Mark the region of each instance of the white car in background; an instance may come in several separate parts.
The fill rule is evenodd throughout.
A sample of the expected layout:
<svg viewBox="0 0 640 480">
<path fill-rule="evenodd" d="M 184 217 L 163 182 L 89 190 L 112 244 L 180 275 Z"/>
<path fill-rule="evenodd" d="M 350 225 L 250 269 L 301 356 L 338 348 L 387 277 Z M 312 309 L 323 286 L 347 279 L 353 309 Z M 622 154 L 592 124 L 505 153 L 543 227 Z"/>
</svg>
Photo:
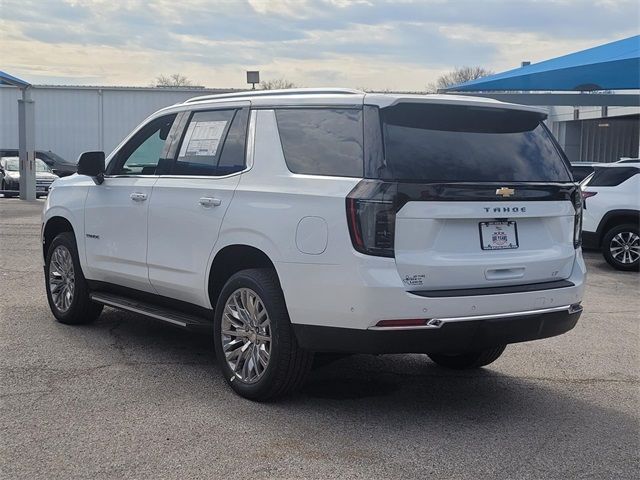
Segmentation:
<svg viewBox="0 0 640 480">
<path fill-rule="evenodd" d="M 640 236 L 639 232 L 640 214 L 640 160 L 623 160 L 625 161 L 609 164 L 602 164 L 595 167 L 595 171 L 582 182 L 581 187 L 584 201 L 583 222 L 583 244 L 585 248 L 601 249 L 606 261 L 615 268 L 621 270 L 638 270 L 640 265 Z"/>
</svg>

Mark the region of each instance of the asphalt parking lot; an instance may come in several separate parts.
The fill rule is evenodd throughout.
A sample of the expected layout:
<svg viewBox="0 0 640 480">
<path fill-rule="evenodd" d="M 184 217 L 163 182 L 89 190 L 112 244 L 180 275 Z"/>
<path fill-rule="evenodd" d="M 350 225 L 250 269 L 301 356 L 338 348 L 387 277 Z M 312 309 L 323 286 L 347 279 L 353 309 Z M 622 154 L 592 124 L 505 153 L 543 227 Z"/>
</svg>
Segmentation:
<svg viewBox="0 0 640 480">
<path fill-rule="evenodd" d="M 30 203 L 0 197 L 0 479 L 102 478 L 376 478 L 638 478 L 640 471 L 639 306 L 639 275 L 613 271 L 598 253 L 586 253 L 589 274 L 584 313 L 576 328 L 562 337 L 511 346 L 497 362 L 480 372 L 453 372 L 440 369 L 423 356 L 352 356 L 315 370 L 303 392 L 277 404 L 258 404 L 236 397 L 220 378 L 209 337 L 177 330 L 140 316 L 107 309 L 95 324 L 76 328 L 55 323 L 45 299 L 39 240 L 41 201 Z"/>
</svg>

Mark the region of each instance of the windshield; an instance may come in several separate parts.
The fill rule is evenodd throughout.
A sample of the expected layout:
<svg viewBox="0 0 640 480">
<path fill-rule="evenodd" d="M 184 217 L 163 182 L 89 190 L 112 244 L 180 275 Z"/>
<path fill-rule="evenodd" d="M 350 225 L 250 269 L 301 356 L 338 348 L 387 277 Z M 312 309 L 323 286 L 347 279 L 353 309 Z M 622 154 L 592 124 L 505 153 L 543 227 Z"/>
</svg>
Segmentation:
<svg viewBox="0 0 640 480">
<path fill-rule="evenodd" d="M 51 170 L 46 163 L 44 163 L 41 159 L 37 158 L 36 159 L 35 165 L 36 167 L 36 172 L 51 172 Z"/>
<path fill-rule="evenodd" d="M 16 158 L 9 158 L 5 160 L 5 169 L 8 171 L 18 171 L 19 169 L 19 160 Z"/>
<path fill-rule="evenodd" d="M 380 176 L 384 179 L 431 182 L 570 182 L 571 178 L 569 171 L 550 134 L 541 122 L 543 117 L 540 113 L 496 108 L 404 103 L 381 110 L 384 148 L 386 164 Z"/>
</svg>

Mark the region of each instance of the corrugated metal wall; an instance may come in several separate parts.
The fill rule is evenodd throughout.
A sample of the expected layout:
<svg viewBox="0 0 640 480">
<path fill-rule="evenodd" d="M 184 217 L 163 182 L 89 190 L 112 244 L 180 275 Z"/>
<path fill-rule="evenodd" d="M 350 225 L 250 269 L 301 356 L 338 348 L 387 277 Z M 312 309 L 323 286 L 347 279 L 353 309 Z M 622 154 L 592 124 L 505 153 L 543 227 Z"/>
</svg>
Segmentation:
<svg viewBox="0 0 640 480">
<path fill-rule="evenodd" d="M 192 97 L 212 93 L 222 93 L 232 90 L 141 88 L 77 87 L 33 87 L 32 97 L 35 102 L 36 131 L 35 136 L 37 150 L 50 150 L 67 159 L 76 160 L 81 152 L 89 150 L 104 150 L 107 154 L 135 127 L 150 114 L 163 107 L 178 103 Z M 21 94 L 17 88 L 7 87 L 0 87 L 0 148 L 18 148 L 18 100 Z"/>
<path fill-rule="evenodd" d="M 605 118 L 594 120 L 581 120 L 581 137 L 580 141 L 581 151 L 580 156 L 582 161 L 591 162 L 616 162 L 622 157 L 636 157 L 638 153 L 640 136 L 640 117 L 629 117 Z"/>
</svg>

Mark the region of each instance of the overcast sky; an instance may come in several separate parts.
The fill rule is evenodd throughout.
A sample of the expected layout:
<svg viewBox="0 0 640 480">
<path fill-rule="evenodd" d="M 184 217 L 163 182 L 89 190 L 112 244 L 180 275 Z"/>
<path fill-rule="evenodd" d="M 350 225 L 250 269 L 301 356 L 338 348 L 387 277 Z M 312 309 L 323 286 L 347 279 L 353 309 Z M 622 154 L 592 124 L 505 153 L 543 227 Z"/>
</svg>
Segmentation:
<svg viewBox="0 0 640 480">
<path fill-rule="evenodd" d="M 262 79 L 285 78 L 301 86 L 343 86 L 381 89 L 422 90 L 442 73 L 461 65 L 480 65 L 498 72 L 518 66 L 522 60 L 538 61 L 637 34 L 639 30 L 640 14 L 637 0 L 535 0 L 428 0 L 414 1 L 318 0 L 132 0 L 0 0 L 0 69 L 33 83 L 147 86 L 160 74 L 179 72 L 197 84 L 212 87 L 244 87 L 246 69 L 260 69 Z"/>
</svg>

